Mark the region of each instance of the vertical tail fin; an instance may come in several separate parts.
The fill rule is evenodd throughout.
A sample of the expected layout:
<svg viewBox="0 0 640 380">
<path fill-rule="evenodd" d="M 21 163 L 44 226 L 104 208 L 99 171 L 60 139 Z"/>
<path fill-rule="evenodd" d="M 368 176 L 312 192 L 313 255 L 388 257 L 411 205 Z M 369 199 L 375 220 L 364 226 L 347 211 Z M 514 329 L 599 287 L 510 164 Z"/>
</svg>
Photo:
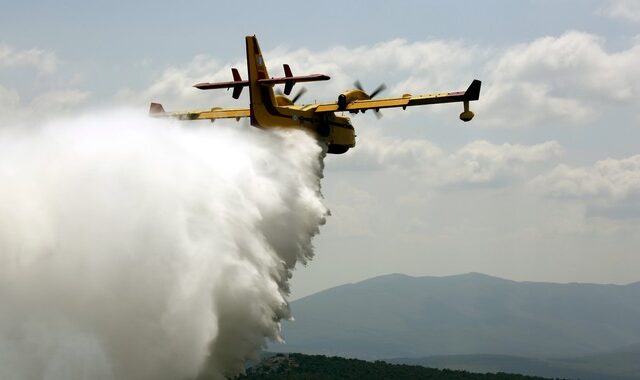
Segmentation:
<svg viewBox="0 0 640 380">
<path fill-rule="evenodd" d="M 163 114 L 166 112 L 165 111 L 163 107 L 160 103 L 152 103 L 154 102 L 150 103 L 149 114 L 152 115 L 159 114 Z"/>
<path fill-rule="evenodd" d="M 275 95 L 271 86 L 262 85 L 258 84 L 257 80 L 270 78 L 256 37 L 247 35 L 246 40 L 247 65 L 249 78 L 250 94 L 250 103 L 251 124 L 255 126 L 259 126 L 258 120 L 261 114 L 270 113 L 266 110 L 276 104 Z"/>
</svg>

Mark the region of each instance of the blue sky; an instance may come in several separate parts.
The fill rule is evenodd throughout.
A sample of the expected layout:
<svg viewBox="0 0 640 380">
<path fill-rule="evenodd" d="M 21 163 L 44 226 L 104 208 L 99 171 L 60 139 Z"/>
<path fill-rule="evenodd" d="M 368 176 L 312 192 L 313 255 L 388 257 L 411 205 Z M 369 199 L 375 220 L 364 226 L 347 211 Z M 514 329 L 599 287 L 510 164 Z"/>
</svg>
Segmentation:
<svg viewBox="0 0 640 380">
<path fill-rule="evenodd" d="M 329 158 L 323 184 L 326 202 L 334 213 L 316 240 L 317 258 L 295 274 L 293 297 L 334 285 L 393 271 L 417 275 L 442 275 L 475 271 L 521 280 L 612 282 L 637 282 L 640 259 L 640 125 L 640 4 L 636 1 L 537 1 L 430 2 L 424 1 L 385 2 L 381 1 L 327 2 L 309 5 L 298 2 L 134 2 L 26 1 L 2 6 L 0 14 L 0 125 L 20 124 L 41 116 L 72 114 L 97 107 L 132 106 L 145 113 L 148 101 L 162 101 L 168 110 L 216 105 L 237 106 L 226 93 L 201 93 L 189 86 L 201 80 L 228 80 L 230 65 L 245 73 L 243 36 L 256 33 L 273 75 L 287 62 L 298 73 L 324 72 L 334 78 L 330 83 L 311 84 L 301 102 L 331 101 L 358 78 L 369 88 L 385 81 L 389 88 L 384 94 L 464 89 L 473 78 L 484 80 L 481 100 L 474 105 L 476 120 L 463 125 L 457 118 L 459 106 L 424 107 L 405 112 L 389 110 L 380 121 L 367 114 L 353 118 L 359 137 L 357 148 L 348 155 Z"/>
</svg>

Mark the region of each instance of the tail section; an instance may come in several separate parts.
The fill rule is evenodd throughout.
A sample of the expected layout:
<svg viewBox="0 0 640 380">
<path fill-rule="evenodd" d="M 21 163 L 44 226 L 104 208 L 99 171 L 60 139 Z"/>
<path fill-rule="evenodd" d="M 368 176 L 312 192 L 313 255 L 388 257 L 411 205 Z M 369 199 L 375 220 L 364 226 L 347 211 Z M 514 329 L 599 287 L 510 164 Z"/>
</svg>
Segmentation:
<svg viewBox="0 0 640 380">
<path fill-rule="evenodd" d="M 276 103 L 275 96 L 272 86 L 257 83 L 261 79 L 268 79 L 269 76 L 256 36 L 246 36 L 246 42 L 247 64 L 249 78 L 250 96 L 250 104 L 251 124 L 255 126 L 260 126 L 260 119 L 266 115 L 270 114 Z"/>
<path fill-rule="evenodd" d="M 152 103 L 150 104 L 149 113 L 151 115 L 164 114 L 165 112 L 164 108 L 163 107 L 160 103 Z"/>
</svg>

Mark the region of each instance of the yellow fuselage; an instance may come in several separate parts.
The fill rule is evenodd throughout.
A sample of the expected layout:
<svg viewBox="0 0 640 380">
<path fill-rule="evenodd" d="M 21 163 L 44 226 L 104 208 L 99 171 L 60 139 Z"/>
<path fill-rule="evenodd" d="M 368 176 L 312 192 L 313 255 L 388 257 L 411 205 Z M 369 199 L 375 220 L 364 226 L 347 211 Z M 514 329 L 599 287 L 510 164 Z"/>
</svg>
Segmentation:
<svg viewBox="0 0 640 380">
<path fill-rule="evenodd" d="M 273 90 L 273 86 L 261 84 L 257 81 L 269 78 L 260 49 L 255 36 L 248 36 L 246 40 L 247 54 L 247 63 L 250 98 L 250 113 L 251 125 L 262 128 L 281 127 L 298 128 L 306 130 L 312 133 L 321 141 L 328 145 L 328 153 L 343 153 L 355 146 L 355 133 L 348 118 L 337 116 L 332 113 L 319 113 L 315 112 L 316 105 L 296 106 L 287 98 L 283 96 L 276 96 Z"/>
<path fill-rule="evenodd" d="M 289 99 L 280 95 L 274 96 L 268 87 L 263 87 L 261 96 L 253 103 L 251 118 L 251 125 L 261 128 L 270 128 L 281 127 L 302 129 L 311 133 L 321 141 L 327 144 L 329 153 L 343 153 L 355 146 L 355 131 L 348 118 L 339 116 L 332 113 L 315 113 L 315 105 L 299 106 L 293 105 Z"/>
</svg>

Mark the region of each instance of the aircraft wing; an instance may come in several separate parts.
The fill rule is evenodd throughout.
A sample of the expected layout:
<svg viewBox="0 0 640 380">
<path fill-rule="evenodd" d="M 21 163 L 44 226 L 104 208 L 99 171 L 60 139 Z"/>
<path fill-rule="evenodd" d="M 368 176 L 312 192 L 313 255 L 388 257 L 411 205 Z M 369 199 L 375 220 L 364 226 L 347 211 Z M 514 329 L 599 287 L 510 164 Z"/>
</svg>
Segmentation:
<svg viewBox="0 0 640 380">
<path fill-rule="evenodd" d="M 407 94 L 402 97 L 364 100 L 355 100 L 347 104 L 342 108 L 336 103 L 319 104 L 315 109 L 316 112 L 330 112 L 349 111 L 354 112 L 372 109 L 376 110 L 385 108 L 402 107 L 442 103 L 463 102 L 478 100 L 480 91 L 481 82 L 475 79 L 466 91 L 427 94 L 423 95 L 415 95 Z"/>
<path fill-rule="evenodd" d="M 231 118 L 240 119 L 238 118 L 250 117 L 250 109 L 248 108 L 227 109 L 223 108 L 213 108 L 209 110 L 177 112 L 166 112 L 160 103 L 151 103 L 149 113 L 152 117 L 170 117 L 185 120 L 210 120 Z"/>
</svg>

